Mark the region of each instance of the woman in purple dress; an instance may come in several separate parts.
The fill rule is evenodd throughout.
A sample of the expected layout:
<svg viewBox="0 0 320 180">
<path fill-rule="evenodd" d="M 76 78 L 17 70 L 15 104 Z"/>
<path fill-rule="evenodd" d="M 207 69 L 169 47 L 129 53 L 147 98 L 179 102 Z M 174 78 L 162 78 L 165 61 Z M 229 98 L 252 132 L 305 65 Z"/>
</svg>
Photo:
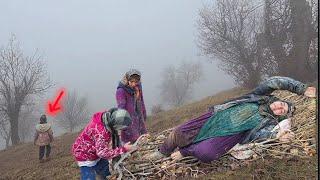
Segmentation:
<svg viewBox="0 0 320 180">
<path fill-rule="evenodd" d="M 119 82 L 116 93 L 116 97 L 118 108 L 124 109 L 128 111 L 132 119 L 132 124 L 121 132 L 121 138 L 122 142 L 134 142 L 138 139 L 140 135 L 148 133 L 145 126 L 146 118 L 146 111 L 143 97 L 141 81 L 141 74 L 137 69 L 132 69 L 126 72 L 122 80 Z"/>
<path fill-rule="evenodd" d="M 285 119 L 290 119 L 295 109 L 292 103 L 281 100 L 271 95 L 274 90 L 287 90 L 300 95 L 304 95 L 308 97 L 315 97 L 316 91 L 314 87 L 309 87 L 305 84 L 290 78 L 276 76 L 270 78 L 261 84 L 250 93 L 235 99 L 226 102 L 222 104 L 211 107 L 209 111 L 203 115 L 195 119 L 190 120 L 174 129 L 160 147 L 158 151 L 148 156 L 147 158 L 156 159 L 171 155 L 172 159 L 179 159 L 185 156 L 193 156 L 204 162 L 209 162 L 217 159 L 227 152 L 237 144 L 244 144 L 253 141 L 261 140 L 269 138 L 278 138 L 285 141 L 293 138 L 293 134 L 290 130 L 284 131 L 280 130 L 274 131 L 279 122 Z M 174 152 L 177 147 L 178 151 Z"/>
</svg>

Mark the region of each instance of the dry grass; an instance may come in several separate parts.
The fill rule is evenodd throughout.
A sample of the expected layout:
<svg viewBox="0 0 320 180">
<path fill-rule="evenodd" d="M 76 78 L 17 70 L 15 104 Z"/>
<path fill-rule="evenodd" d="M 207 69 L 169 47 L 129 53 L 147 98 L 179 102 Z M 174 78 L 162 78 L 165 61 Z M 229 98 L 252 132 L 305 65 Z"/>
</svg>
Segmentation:
<svg viewBox="0 0 320 180">
<path fill-rule="evenodd" d="M 50 161 L 43 163 L 38 163 L 38 147 L 33 145 L 32 143 L 28 143 L 15 146 L 8 149 L 0 151 L 0 179 L 79 179 L 80 177 L 79 170 L 73 158 L 70 153 L 71 144 L 72 144 L 77 134 L 66 134 L 56 138 L 52 145 L 52 158 Z"/>
</svg>

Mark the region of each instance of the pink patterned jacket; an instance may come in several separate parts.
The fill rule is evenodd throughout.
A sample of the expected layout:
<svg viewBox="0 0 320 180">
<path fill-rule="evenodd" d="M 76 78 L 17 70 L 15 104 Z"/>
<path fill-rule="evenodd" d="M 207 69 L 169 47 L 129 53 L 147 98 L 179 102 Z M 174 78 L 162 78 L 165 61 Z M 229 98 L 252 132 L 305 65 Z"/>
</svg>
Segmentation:
<svg viewBox="0 0 320 180">
<path fill-rule="evenodd" d="M 101 158 L 106 159 L 111 159 L 128 151 L 123 147 L 119 147 L 112 150 L 112 143 L 111 134 L 105 127 L 101 120 L 102 112 L 97 112 L 93 117 L 89 123 L 81 133 L 76 139 L 74 144 L 72 146 L 72 153 L 75 158 L 78 162 L 85 161 L 95 161 Z"/>
</svg>

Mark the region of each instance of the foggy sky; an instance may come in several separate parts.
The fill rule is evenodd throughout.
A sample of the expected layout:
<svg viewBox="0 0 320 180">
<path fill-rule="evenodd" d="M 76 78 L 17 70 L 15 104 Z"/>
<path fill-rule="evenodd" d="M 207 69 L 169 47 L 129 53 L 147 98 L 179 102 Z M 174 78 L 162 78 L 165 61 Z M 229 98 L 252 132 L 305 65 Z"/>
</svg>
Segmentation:
<svg viewBox="0 0 320 180">
<path fill-rule="evenodd" d="M 196 45 L 197 26 L 198 12 L 205 1 L 197 0 L 161 0 L 157 1 L 145 0 L 95 0 L 91 1 L 85 0 L 57 0 L 53 1 L 45 0 L 31 0 L 27 1 L 11 0 L 0 0 L 0 46 L 3 47 L 7 44 L 11 34 L 14 33 L 19 41 L 26 56 L 38 49 L 46 63 L 49 74 L 56 86 L 44 96 L 44 101 L 54 97 L 55 91 L 62 87 L 70 91 L 75 90 L 88 98 L 92 111 L 99 111 L 116 105 L 115 96 L 116 87 L 123 74 L 130 68 L 136 68 L 141 71 L 145 102 L 148 109 L 153 105 L 160 102 L 159 91 L 158 87 L 161 79 L 161 71 L 168 65 L 177 65 L 183 60 L 201 61 L 204 68 L 204 79 L 195 87 L 194 96 L 194 101 L 213 94 L 219 91 L 230 88 L 234 86 L 232 79 L 217 68 L 217 63 L 208 63 L 207 58 L 199 56 L 200 52 Z"/>
</svg>

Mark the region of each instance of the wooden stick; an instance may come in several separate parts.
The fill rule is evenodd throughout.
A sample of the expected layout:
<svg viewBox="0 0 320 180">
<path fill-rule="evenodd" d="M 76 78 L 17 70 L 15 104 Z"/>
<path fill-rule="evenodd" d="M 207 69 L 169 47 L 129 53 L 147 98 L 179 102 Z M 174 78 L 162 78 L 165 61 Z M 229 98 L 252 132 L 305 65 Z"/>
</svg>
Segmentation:
<svg viewBox="0 0 320 180">
<path fill-rule="evenodd" d="M 120 160 L 115 163 L 114 168 L 119 174 L 118 178 L 117 179 L 117 180 L 121 180 L 122 176 L 123 176 L 122 172 L 120 168 L 120 162 L 121 164 L 124 160 L 125 159 L 130 155 L 132 155 L 130 154 L 136 150 L 134 149 L 135 150 L 131 150 L 125 153 L 120 159 Z M 137 144 L 142 138 L 147 136 L 148 135 L 144 134 L 140 136 L 133 145 L 134 146 L 138 145 Z"/>
<path fill-rule="evenodd" d="M 123 169 L 129 173 L 133 179 L 136 179 L 136 177 L 124 166 L 123 165 Z"/>
</svg>

